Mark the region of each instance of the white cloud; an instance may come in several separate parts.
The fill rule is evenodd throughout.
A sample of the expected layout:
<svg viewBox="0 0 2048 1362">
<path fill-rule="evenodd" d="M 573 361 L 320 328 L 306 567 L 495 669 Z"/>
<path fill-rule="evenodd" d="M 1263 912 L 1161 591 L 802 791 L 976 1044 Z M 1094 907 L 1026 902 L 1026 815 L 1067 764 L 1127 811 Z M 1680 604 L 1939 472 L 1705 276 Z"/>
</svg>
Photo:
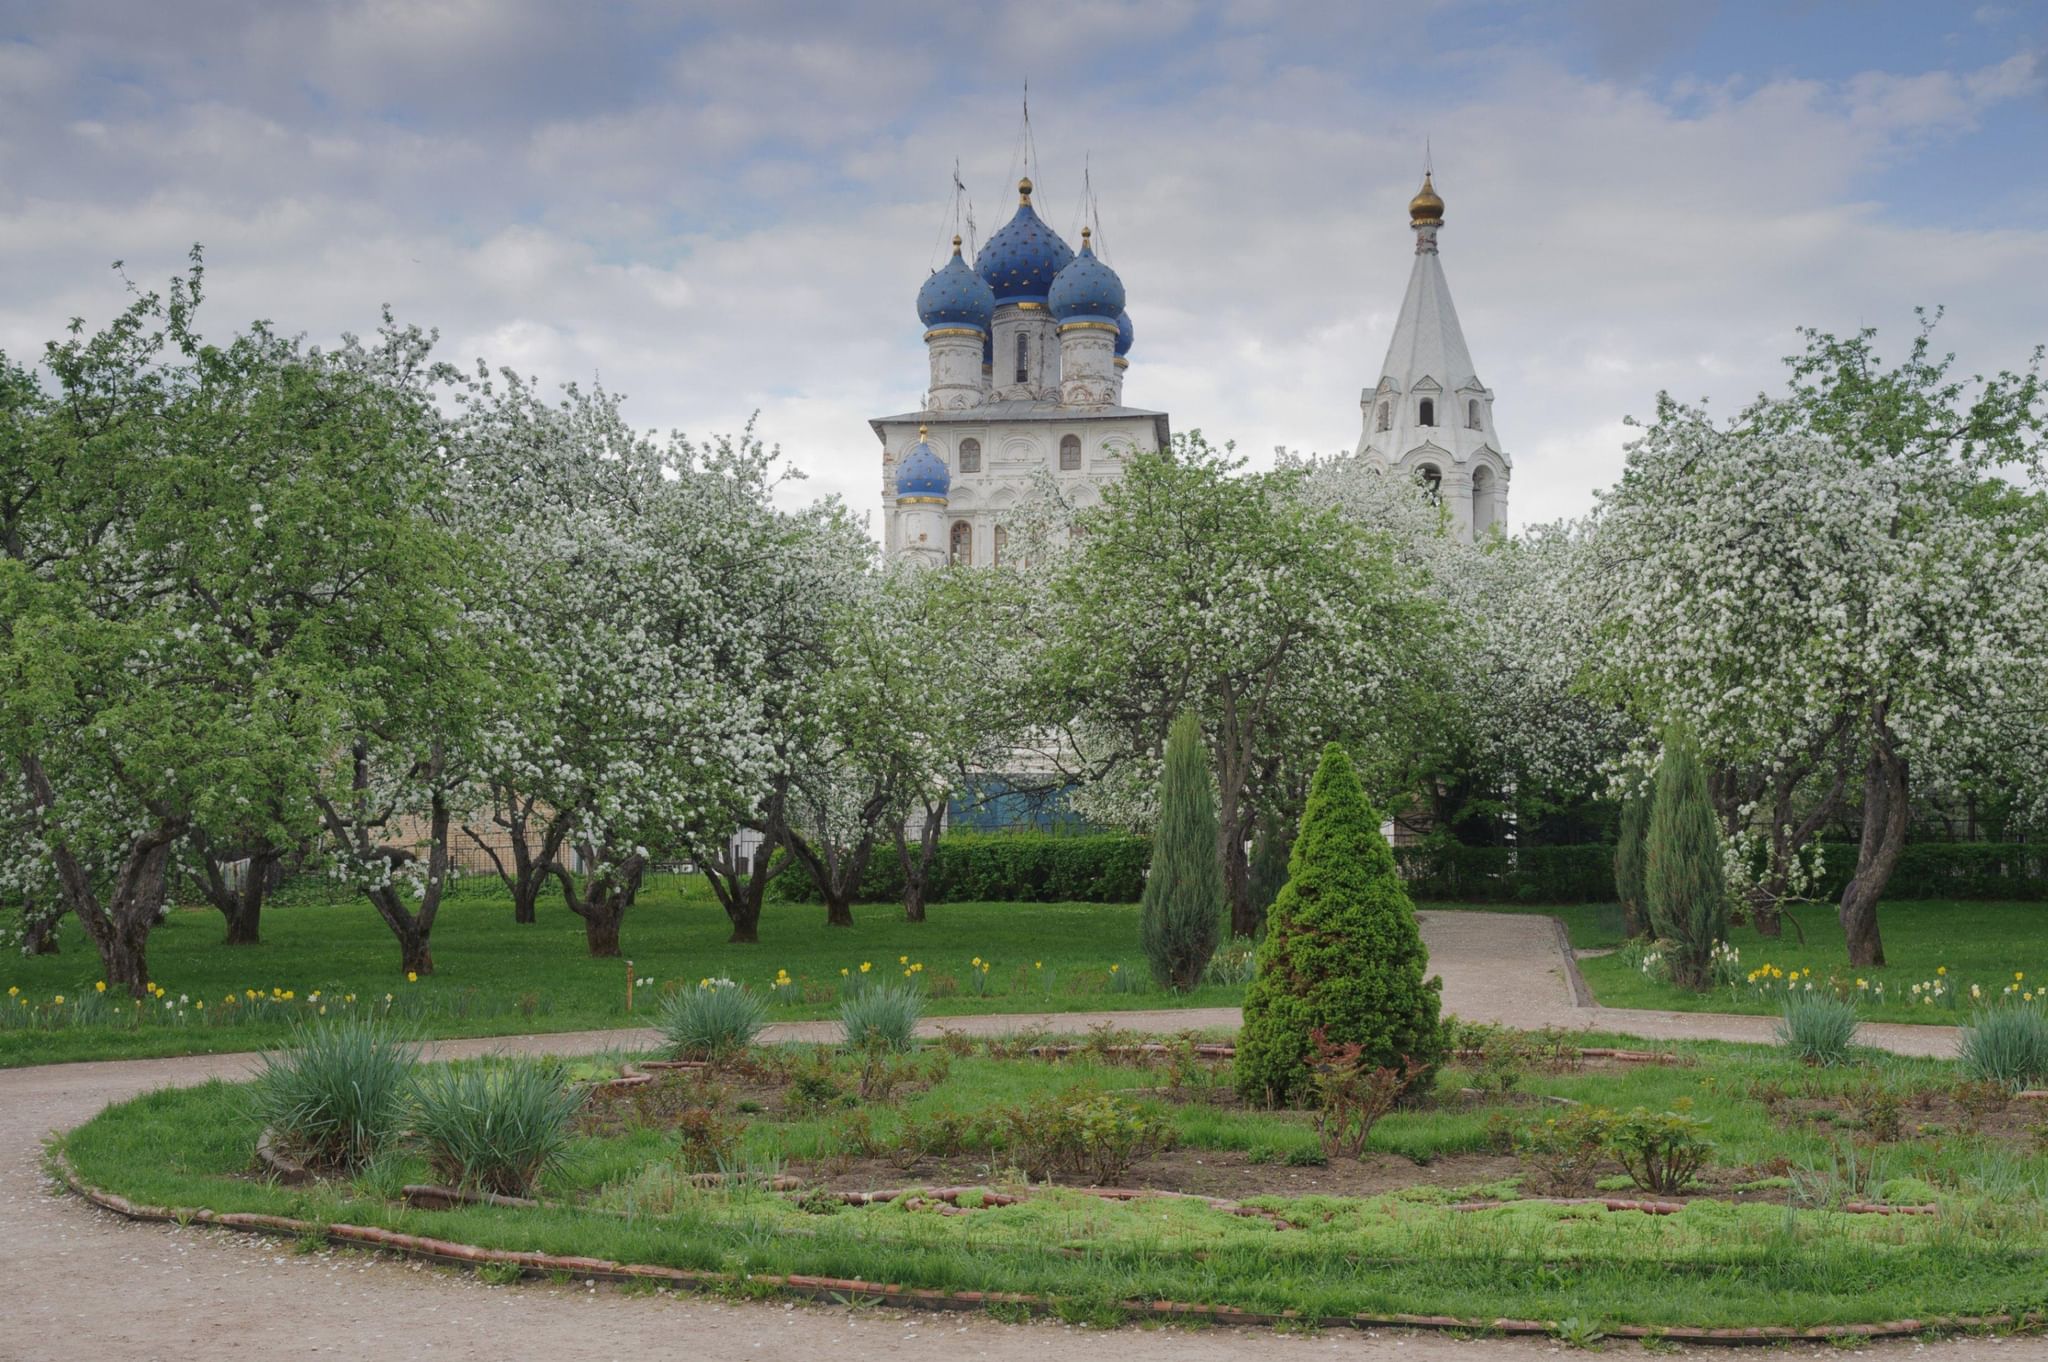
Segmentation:
<svg viewBox="0 0 2048 1362">
<path fill-rule="evenodd" d="M 261 316 L 320 337 L 372 327 L 379 303 L 443 332 L 447 354 L 620 389 L 642 424 L 702 433 L 739 426 L 752 411 L 811 476 L 803 493 L 838 492 L 863 511 L 878 497 L 877 448 L 865 418 L 915 406 L 925 374 L 911 298 L 947 232 L 947 172 L 960 155 L 984 235 L 1007 217 L 1017 81 L 1031 61 L 1043 212 L 1072 233 L 1085 151 L 1139 334 L 1126 397 L 1251 450 L 1349 448 L 1358 437 L 1358 389 L 1374 381 L 1412 256 L 1404 211 L 1428 134 L 1449 208 L 1443 259 L 1516 468 L 1511 507 L 1518 522 L 1580 512 L 1620 468 L 1623 414 L 1647 412 L 1659 387 L 1731 407 L 1773 382 L 1798 324 L 1903 332 L 1915 302 L 1950 305 L 1943 338 L 1971 369 L 2017 363 L 2038 338 L 2048 231 L 2018 223 L 1895 221 L 1870 198 L 1874 179 L 1928 140 L 1964 135 L 2005 102 L 2036 97 L 2041 70 L 2025 53 L 1976 70 L 1684 83 L 1663 92 L 1576 75 L 1478 25 L 1424 51 L 1411 28 L 1344 11 L 1327 50 L 1303 49 L 1294 7 L 1241 3 L 1203 20 L 1190 5 L 1075 4 L 1073 21 L 971 26 L 958 6 L 920 22 L 913 46 L 900 16 L 853 26 L 826 10 L 784 6 L 756 27 L 677 39 L 659 6 L 632 8 L 590 33 L 567 33 L 557 9 L 378 4 L 298 12 L 217 4 L 179 34 L 111 28 L 146 81 L 111 92 L 88 79 L 106 54 L 83 28 L 0 52 L 0 347 L 29 353 L 74 315 L 103 319 L 123 300 L 108 260 L 153 284 L 204 241 L 215 326 Z M 1425 70 L 1432 97 L 1364 77 L 1345 44 Z M 1096 79 L 1092 62 L 1148 38 L 1160 48 L 1124 79 Z M 553 59 L 527 111 L 506 91 Z M 191 53 L 202 39 L 218 45 L 210 80 Z"/>
</svg>

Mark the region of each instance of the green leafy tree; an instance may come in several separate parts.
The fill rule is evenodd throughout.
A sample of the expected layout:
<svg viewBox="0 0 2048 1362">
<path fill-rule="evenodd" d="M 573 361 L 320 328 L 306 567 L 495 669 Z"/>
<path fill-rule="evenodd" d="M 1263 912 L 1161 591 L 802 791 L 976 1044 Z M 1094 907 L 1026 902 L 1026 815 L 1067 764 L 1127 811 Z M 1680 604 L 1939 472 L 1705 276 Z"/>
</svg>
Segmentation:
<svg viewBox="0 0 2048 1362">
<path fill-rule="evenodd" d="M 1044 755 L 1085 786 L 1086 812 L 1100 821 L 1149 823 L 1162 739 L 1174 716 L 1191 709 L 1202 721 L 1216 779 L 1221 858 L 1234 935 L 1256 932 L 1247 850 L 1262 811 L 1284 801 L 1283 787 L 1307 769 L 1325 741 L 1358 743 L 1416 710 L 1433 683 L 1434 642 L 1445 626 L 1416 569 L 1397 560 L 1391 544 L 1307 493 L 1302 469 L 1247 474 L 1240 459 L 1192 434 L 1176 436 L 1172 450 L 1133 456 L 1098 508 L 1079 514 L 1077 544 L 1053 562 L 1038 686 L 1041 724 L 1055 740 Z"/>
<path fill-rule="evenodd" d="M 1184 711 L 1170 728 L 1162 775 L 1152 860 L 1141 902 L 1141 942 L 1157 983 L 1183 993 L 1197 987 L 1220 938 L 1224 898 L 1221 868 L 1216 852 L 1217 823 L 1209 770 L 1198 718 Z"/>
<path fill-rule="evenodd" d="M 1651 934 L 1645 903 L 1645 845 L 1651 802 L 1647 795 L 1635 794 L 1624 800 L 1614 858 L 1614 874 L 1617 893 L 1622 909 L 1625 932 L 1629 937 L 1639 937 Z"/>
<path fill-rule="evenodd" d="M 1658 935 L 1674 944 L 1667 954 L 1674 981 L 1700 989 L 1708 983 L 1712 948 L 1726 936 L 1727 898 L 1721 839 L 1698 748 L 1688 735 L 1669 737 L 1659 766 L 1645 844 L 1644 865 L 1645 902 Z"/>
<path fill-rule="evenodd" d="M 1442 1053 L 1440 978 L 1425 978 L 1428 958 L 1409 897 L 1347 754 L 1333 743 L 1324 750 L 1289 864 L 1289 881 L 1273 905 L 1255 979 L 1247 991 L 1236 1062 L 1239 1089 L 1248 1100 L 1279 1104 L 1300 1100 L 1312 1092 L 1311 1056 L 1319 1029 L 1327 1045 L 1360 1045 L 1357 1063 L 1362 1069 L 1418 1067 L 1417 1080 L 1425 1089 Z"/>
</svg>

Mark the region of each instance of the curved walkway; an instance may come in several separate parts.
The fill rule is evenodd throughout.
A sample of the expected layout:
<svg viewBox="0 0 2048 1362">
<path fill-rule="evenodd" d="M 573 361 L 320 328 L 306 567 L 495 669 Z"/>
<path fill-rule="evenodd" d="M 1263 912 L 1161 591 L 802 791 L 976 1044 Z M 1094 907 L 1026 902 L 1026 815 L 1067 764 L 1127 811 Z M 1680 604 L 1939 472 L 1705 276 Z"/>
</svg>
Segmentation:
<svg viewBox="0 0 2048 1362">
<path fill-rule="evenodd" d="M 1005 1326 L 983 1318 L 620 1294 L 576 1285 L 491 1287 L 464 1273 L 328 1250 L 300 1256 L 280 1242 L 203 1229 L 134 1225 L 52 1194 L 39 1160 L 44 1136 L 88 1118 L 104 1105 L 151 1089 L 247 1075 L 253 1055 L 70 1064 L 0 1072 L 0 1359 L 30 1359 L 415 1358 L 545 1357 L 550 1362 L 683 1355 L 709 1362 L 776 1356 L 1042 1362 L 1049 1357 L 1094 1357 L 1105 1347 L 1086 1330 L 1050 1323 Z M 1428 911 L 1422 921 L 1449 1008 L 1464 1017 L 1532 1028 L 1550 1025 L 1667 1038 L 1765 1039 L 1770 1019 L 1586 1008 L 1575 1005 L 1570 957 L 1549 918 Z M 1126 1329 L 1112 1345 L 1123 1362 L 1214 1362 L 1303 1356 L 1516 1359 L 1555 1355 L 1558 1345 L 1545 1340 L 1468 1341 L 1428 1334 L 1329 1333 L 1309 1339 L 1262 1332 Z M 1074 1032 L 1099 1023 L 1163 1030 L 1235 1026 L 1235 1008 L 1159 1012 L 948 1018 L 932 1025 L 993 1034 L 1043 1025 Z M 650 1031 L 605 1031 L 446 1042 L 431 1048 L 441 1058 L 492 1053 L 580 1053 L 648 1042 Z M 2048 1362 L 2048 1340 L 2023 1338 L 1883 1346 L 1942 1359 L 1995 1356 L 2015 1362 Z M 1945 1028 L 1866 1027 L 1865 1041 L 1908 1053 L 1947 1053 L 1955 1038 Z M 812 1039 L 835 1032 L 830 1023 L 773 1027 L 774 1039 Z"/>
</svg>

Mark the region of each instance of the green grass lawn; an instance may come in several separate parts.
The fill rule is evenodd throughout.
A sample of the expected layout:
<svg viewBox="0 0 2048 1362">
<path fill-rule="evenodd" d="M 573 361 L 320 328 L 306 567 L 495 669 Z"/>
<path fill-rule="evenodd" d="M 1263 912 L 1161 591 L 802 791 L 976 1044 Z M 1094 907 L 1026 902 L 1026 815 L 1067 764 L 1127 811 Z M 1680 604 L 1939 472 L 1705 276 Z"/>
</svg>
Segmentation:
<svg viewBox="0 0 2048 1362">
<path fill-rule="evenodd" d="M 540 1190 L 554 1205 L 539 1210 L 407 1208 L 396 1189 L 428 1174 L 418 1152 L 400 1147 L 353 1178 L 289 1188 L 248 1177 L 257 1126 L 244 1088 L 220 1083 L 156 1092 L 112 1108 L 61 1139 L 85 1179 L 146 1204 L 281 1214 L 317 1224 L 374 1225 L 477 1244 L 745 1274 L 815 1273 L 951 1290 L 1026 1291 L 1054 1298 L 1064 1318 L 1106 1320 L 1116 1300 L 1170 1299 L 1321 1316 L 1391 1311 L 1579 1321 L 1581 1325 L 1813 1325 L 2037 1308 L 2048 1259 L 2048 1157 L 2028 1143 L 1916 1126 L 1912 1093 L 1947 1091 L 1954 1065 L 1883 1057 L 1874 1066 L 1812 1071 L 1767 1048 L 1680 1044 L 1684 1066 L 1523 1073 L 1516 1088 L 1622 1109 L 1688 1110 L 1706 1122 L 1716 1165 L 1755 1188 L 1789 1186 L 1793 1205 L 1706 1198 L 1671 1216 L 1519 1201 L 1515 1176 L 1490 1163 L 1484 1184 L 1409 1187 L 1379 1195 L 1248 1196 L 1288 1222 L 1238 1217 L 1197 1200 L 1109 1203 L 1040 1186 L 1021 1204 L 954 1217 L 900 1203 L 859 1208 L 761 1192 L 691 1189 L 678 1177 L 675 1103 L 634 1104 L 625 1125 L 580 1134 Z M 832 1115 L 808 1115 L 776 1099 L 741 1103 L 723 1080 L 682 1080 L 695 1102 L 744 1125 L 740 1140 L 755 1161 L 827 1159 L 846 1150 L 845 1118 L 857 1116 L 863 1137 L 887 1146 L 912 1122 L 976 1118 L 1040 1093 L 1128 1092 L 1162 1080 L 1083 1055 L 1055 1064 L 995 1056 L 987 1051 L 953 1058 L 933 1085 Z M 1372 1150 L 1422 1163 L 1491 1148 L 1490 1121 L 1539 1122 L 1547 1108 L 1498 1098 L 1474 1107 L 1455 1098 L 1478 1074 L 1451 1069 L 1439 1076 L 1439 1104 L 1389 1115 L 1373 1130 Z M 1172 1124 L 1187 1151 L 1235 1151 L 1245 1161 L 1307 1163 L 1320 1154 L 1305 1115 L 1138 1096 L 1119 1099 Z M 1769 1114 L 1754 1094 L 1765 1084 L 1815 1099 L 1851 1094 L 1875 1079 L 1903 1096 L 1909 1120 L 1901 1139 L 1869 1146 L 1835 1124 Z M 1841 1203 L 1858 1199 L 1940 1203 L 1937 1216 L 1844 1215 Z M 978 1177 L 1017 1191 L 1000 1143 Z M 1468 1195 L 1504 1200 L 1475 1214 L 1448 1208 Z M 833 1073 L 847 1086 L 858 1061 L 841 1056 Z M 890 1168 L 882 1185 L 917 1184 Z"/>
<path fill-rule="evenodd" d="M 424 1035 L 437 1037 L 592 1029 L 650 1022 L 663 986 L 694 986 L 703 976 L 727 976 L 762 992 L 783 969 L 797 984 L 769 1007 L 775 1021 L 836 1016 L 841 969 L 901 977 L 900 956 L 925 966 L 920 975 L 933 1015 L 1234 1005 L 1242 988 L 1210 986 L 1179 998 L 1151 988 L 1138 947 L 1137 905 L 977 903 L 932 905 L 925 924 L 907 924 L 896 905 L 857 905 L 852 929 L 827 928 L 818 904 L 771 904 L 764 914 L 759 946 L 728 945 L 729 923 L 701 880 L 675 880 L 645 892 L 626 918 L 623 935 L 632 975 L 658 980 L 655 994 L 639 989 L 634 1014 L 626 1011 L 627 964 L 586 955 L 581 922 L 554 900 L 543 900 L 537 924 L 515 925 L 508 900 L 492 883 L 477 880 L 443 906 L 432 939 L 437 973 L 409 984 L 398 971 L 397 943 L 367 903 L 357 899 L 291 904 L 266 911 L 261 945 L 227 948 L 220 916 L 210 909 L 178 909 L 150 937 L 150 970 L 171 1001 L 186 997 L 184 1021 L 156 1002 L 150 1024 L 25 1029 L 21 1001 L 90 995 L 101 976 L 97 957 L 74 922 L 66 922 L 59 956 L 0 959 L 0 995 L 13 986 L 22 996 L 0 999 L 0 1067 L 88 1059 L 241 1051 L 273 1045 L 289 1032 L 285 1021 L 223 1021 L 227 997 L 289 989 L 300 1003 L 316 991 L 331 1000 L 381 1001 L 388 992 Z M 971 960 L 991 961 L 985 997 L 973 992 Z M 1128 988 L 1113 987 L 1111 965 Z"/>
<path fill-rule="evenodd" d="M 2023 973 L 2022 988 L 2048 979 L 2048 905 L 2024 902 L 1910 901 L 1882 904 L 1879 920 L 1889 963 L 1882 969 L 1851 967 L 1831 905 L 1802 906 L 1793 912 L 1806 937 L 1803 943 L 1789 922 L 1781 938 L 1767 941 L 1746 925 L 1730 931 L 1744 974 L 1769 964 L 1785 975 L 1810 970 L 1817 989 L 1833 982 L 1855 995 L 1863 1014 L 1874 1020 L 1952 1024 L 1968 1020 L 1972 983 L 1990 998 Z M 1785 981 L 1774 980 L 1778 994 L 1748 983 L 1698 994 L 1647 976 L 1616 955 L 1581 959 L 1580 968 L 1599 1003 L 1607 1007 L 1776 1014 Z M 1616 948 L 1622 941 L 1621 913 L 1616 905 L 1570 905 L 1557 907 L 1496 909 L 1554 914 L 1564 920 L 1575 949 Z M 1912 985 L 1942 983 L 1946 993 L 1931 1003 L 1913 995 Z"/>
</svg>

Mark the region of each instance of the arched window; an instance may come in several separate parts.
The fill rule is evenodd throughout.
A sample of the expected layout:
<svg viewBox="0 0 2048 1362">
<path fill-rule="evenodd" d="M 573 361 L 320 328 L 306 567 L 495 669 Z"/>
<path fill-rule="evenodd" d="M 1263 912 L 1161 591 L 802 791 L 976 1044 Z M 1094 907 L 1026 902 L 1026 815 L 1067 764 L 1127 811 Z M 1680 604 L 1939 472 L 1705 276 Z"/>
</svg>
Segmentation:
<svg viewBox="0 0 2048 1362">
<path fill-rule="evenodd" d="M 1435 411 L 1435 404 L 1433 400 L 1425 398 L 1420 400 L 1419 407 L 1418 425 L 1425 427 L 1432 427 L 1436 426 Z"/>
<path fill-rule="evenodd" d="M 962 441 L 959 447 L 958 465 L 960 473 L 979 473 L 981 469 L 981 448 L 977 439 L 967 438 Z"/>
<path fill-rule="evenodd" d="M 1383 432 L 1389 430 L 1391 417 L 1390 402 L 1382 401 L 1378 407 L 1377 414 L 1376 429 Z"/>
<path fill-rule="evenodd" d="M 1081 468 L 1081 445 L 1078 436 L 1071 434 L 1062 437 L 1059 448 L 1059 466 L 1062 471 L 1075 471 Z"/>
<path fill-rule="evenodd" d="M 993 564 L 1000 564 L 1005 561 L 1007 548 L 1007 528 L 998 524 L 993 531 L 993 551 L 991 560 Z"/>
<path fill-rule="evenodd" d="M 964 566 L 971 565 L 973 560 L 972 537 L 972 529 L 969 522 L 963 520 L 953 523 L 950 535 L 950 561 L 953 565 Z"/>
<path fill-rule="evenodd" d="M 1029 377 L 1029 354 L 1028 335 L 1021 331 L 1017 334 L 1016 357 L 1016 382 L 1021 383 L 1027 382 Z"/>
<path fill-rule="evenodd" d="M 1482 429 L 1480 406 L 1479 399 L 1468 399 L 1468 428 L 1474 430 Z"/>
<path fill-rule="evenodd" d="M 1497 481 L 1490 470 L 1483 465 L 1473 469 L 1472 480 L 1473 506 L 1473 526 L 1475 538 L 1484 538 L 1492 527 L 1501 520 Z"/>
<path fill-rule="evenodd" d="M 1434 465 L 1424 464 L 1417 469 L 1417 476 L 1424 488 L 1429 499 L 1434 502 L 1440 499 L 1442 475 L 1440 469 Z"/>
</svg>

